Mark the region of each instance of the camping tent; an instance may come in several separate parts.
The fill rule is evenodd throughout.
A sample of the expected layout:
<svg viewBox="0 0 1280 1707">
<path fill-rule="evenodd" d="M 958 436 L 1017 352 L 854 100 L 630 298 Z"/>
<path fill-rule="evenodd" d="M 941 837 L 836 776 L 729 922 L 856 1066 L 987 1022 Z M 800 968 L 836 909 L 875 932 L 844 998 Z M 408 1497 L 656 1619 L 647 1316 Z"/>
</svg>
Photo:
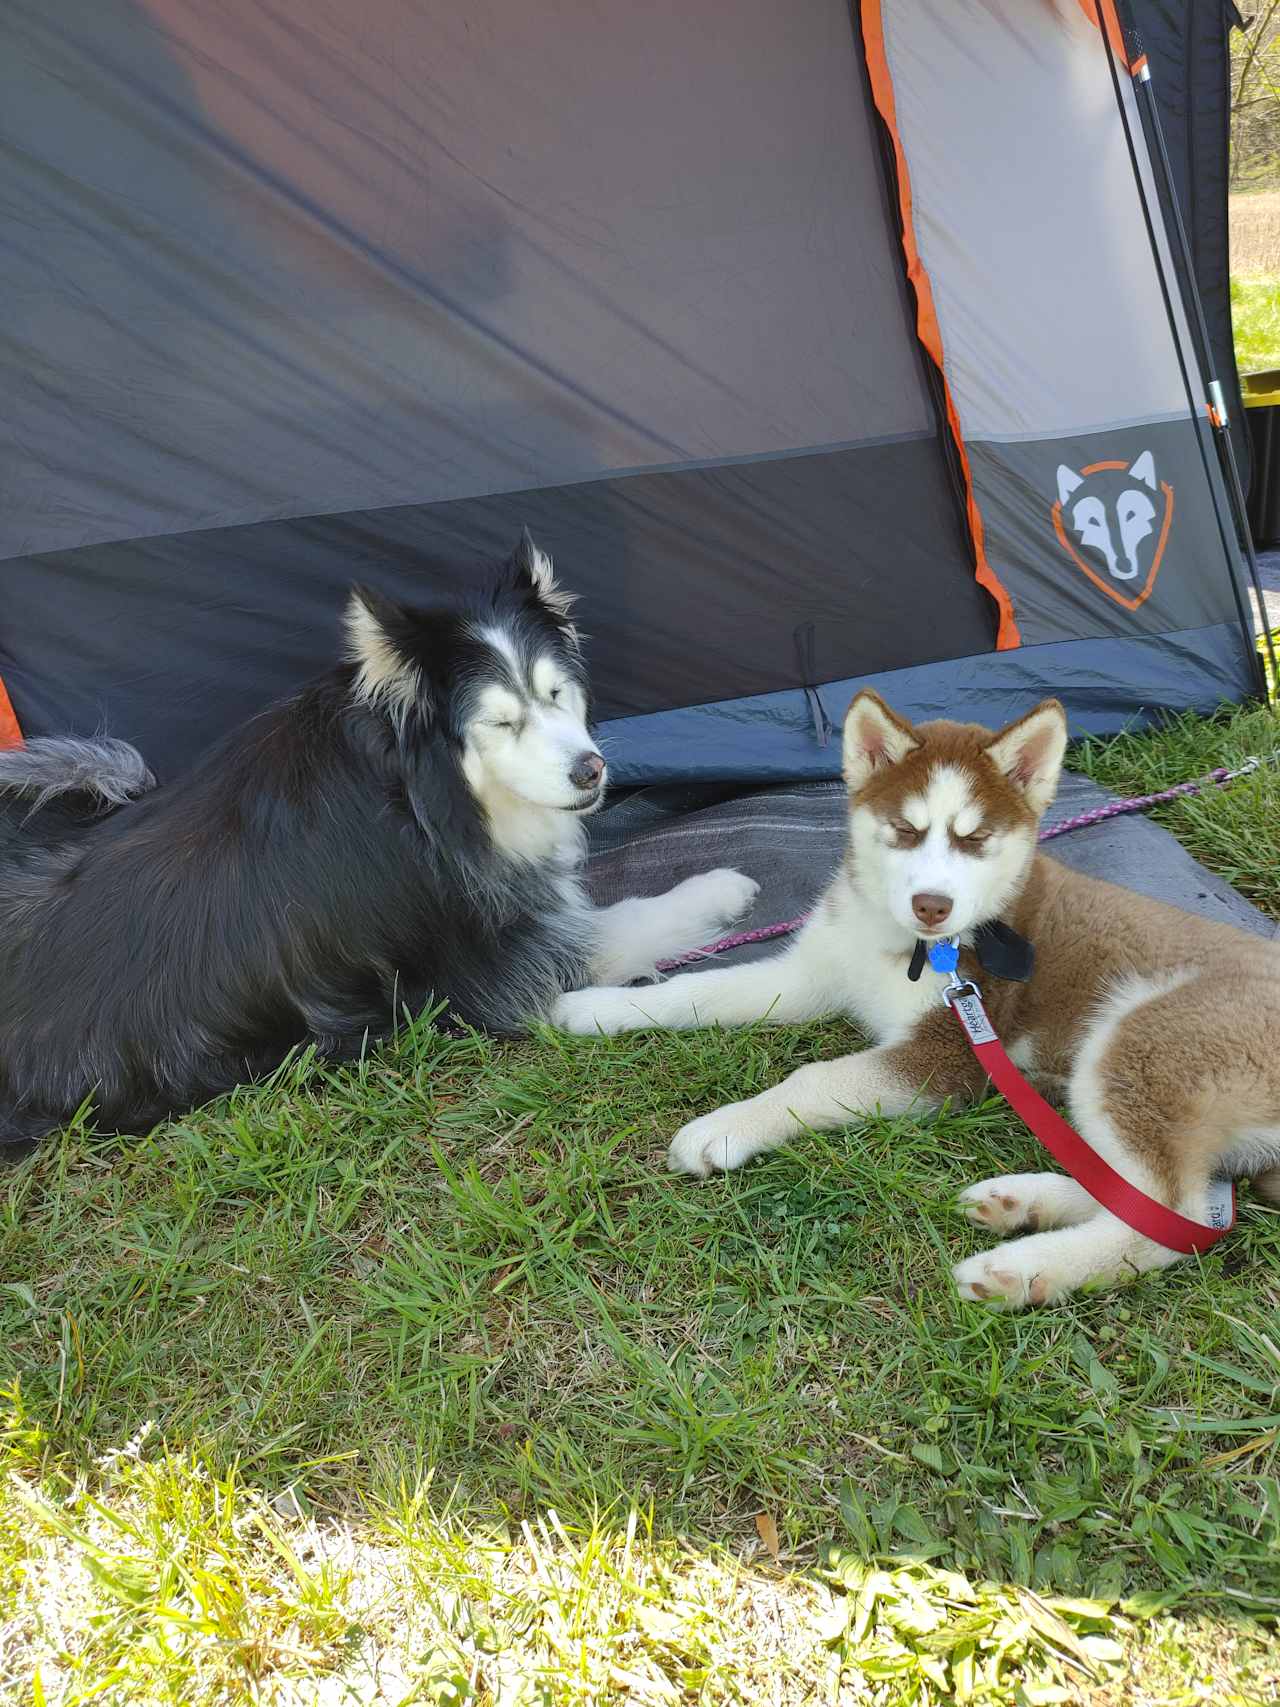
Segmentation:
<svg viewBox="0 0 1280 1707">
<path fill-rule="evenodd" d="M 137 742 L 161 775 L 173 774 L 221 731 L 332 658 L 345 586 L 358 578 L 419 601 L 456 588 L 528 525 L 578 593 L 615 773 L 632 780 L 829 776 L 837 761 L 830 733 L 856 684 L 871 680 L 907 712 L 1001 717 L 1055 691 L 1080 727 L 1106 731 L 1155 711 L 1247 695 L 1255 680 L 1238 549 L 1134 81 L 1144 64 L 1109 0 L 854 0 L 663 0 L 641 7 L 568 0 L 222 0 L 14 0 L 4 9 L 0 109 L 5 161 L 1 673 L 25 733 L 105 728 Z"/>
</svg>

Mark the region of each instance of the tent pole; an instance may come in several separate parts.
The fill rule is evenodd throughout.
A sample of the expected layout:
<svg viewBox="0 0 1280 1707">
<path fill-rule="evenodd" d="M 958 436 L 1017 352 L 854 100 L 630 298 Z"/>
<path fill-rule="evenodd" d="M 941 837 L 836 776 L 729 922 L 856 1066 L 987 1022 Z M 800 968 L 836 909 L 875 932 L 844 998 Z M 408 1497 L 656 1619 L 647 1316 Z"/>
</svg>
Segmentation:
<svg viewBox="0 0 1280 1707">
<path fill-rule="evenodd" d="M 1132 78 L 1153 164 L 1157 169 L 1157 190 L 1167 234 L 1172 236 L 1181 264 L 1176 270 L 1185 314 L 1192 333 L 1205 396 L 1202 401 L 1212 429 L 1238 543 L 1243 549 L 1259 610 L 1272 686 L 1268 686 L 1258 651 L 1252 618 L 1241 592 L 1234 568 L 1229 575 L 1255 679 L 1265 702 L 1275 703 L 1280 695 L 1280 671 L 1267 617 L 1259 566 L 1249 523 L 1223 388 L 1213 373 L 1212 349 L 1194 269 L 1193 258 L 1177 195 L 1148 61 L 1140 54 Z M 1126 136 L 1130 129 L 1114 54 L 1100 0 L 1094 3 Z M 1131 136 L 1130 151 L 1140 194 L 1146 199 Z M 1157 271 L 1163 276 L 1163 261 L 1152 229 L 1152 249 Z M 1166 302 L 1177 343 L 1177 332 L 1166 288 Z"/>
<path fill-rule="evenodd" d="M 1149 63 L 1142 65 L 1135 79 L 1138 102 L 1150 133 L 1154 138 L 1166 200 L 1171 208 L 1174 227 L 1181 252 L 1183 271 L 1190 288 L 1185 291 L 1194 309 L 1202 371 L 1207 377 L 1208 411 L 1224 472 L 1235 520 L 1244 550 L 1263 628 L 1264 641 L 1273 684 L 1269 699 L 1280 693 L 1280 679 L 1261 580 L 1260 568 L 1248 518 L 1246 502 L 1223 387 L 1213 374 L 1212 351 L 1202 300 L 1195 278 L 1190 245 L 1175 188 L 1161 120 L 1152 85 Z"/>
</svg>

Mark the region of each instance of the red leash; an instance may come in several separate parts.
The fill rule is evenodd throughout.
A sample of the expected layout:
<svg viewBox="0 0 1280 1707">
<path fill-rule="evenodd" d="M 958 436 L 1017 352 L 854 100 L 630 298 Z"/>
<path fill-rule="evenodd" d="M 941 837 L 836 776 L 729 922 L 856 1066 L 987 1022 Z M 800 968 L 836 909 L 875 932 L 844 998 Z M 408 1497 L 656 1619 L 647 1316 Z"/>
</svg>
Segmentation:
<svg viewBox="0 0 1280 1707">
<path fill-rule="evenodd" d="M 1134 1187 L 1089 1146 L 1070 1124 L 1029 1084 L 1007 1055 L 988 1017 L 977 986 L 955 974 L 943 995 L 958 1019 L 979 1062 L 990 1079 L 1040 1143 L 1093 1198 L 1130 1227 L 1168 1249 L 1192 1255 L 1210 1248 L 1235 1225 L 1235 1185 L 1224 1182 L 1211 1188 L 1210 1223 L 1206 1225 L 1183 1216 Z"/>
</svg>

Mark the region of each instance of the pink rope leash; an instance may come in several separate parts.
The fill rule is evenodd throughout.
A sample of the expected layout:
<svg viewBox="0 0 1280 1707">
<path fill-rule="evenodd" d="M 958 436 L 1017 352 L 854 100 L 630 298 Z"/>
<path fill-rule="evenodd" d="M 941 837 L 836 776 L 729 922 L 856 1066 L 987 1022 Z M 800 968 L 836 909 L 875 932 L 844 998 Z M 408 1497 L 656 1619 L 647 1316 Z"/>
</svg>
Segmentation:
<svg viewBox="0 0 1280 1707">
<path fill-rule="evenodd" d="M 689 951 L 680 957 L 656 962 L 656 970 L 664 973 L 692 964 L 726 951 L 750 944 L 765 941 L 794 932 L 805 922 L 809 915 L 803 914 L 791 920 L 767 925 L 743 932 L 725 936 L 703 947 Z"/>
<path fill-rule="evenodd" d="M 1241 776 L 1250 774 L 1258 768 L 1261 760 L 1252 758 L 1234 772 L 1220 766 L 1198 781 L 1184 783 L 1156 793 L 1115 801 L 1042 829 L 1038 839 L 1043 842 L 1072 831 L 1122 815 L 1141 811 L 1176 798 L 1200 793 L 1206 784 L 1212 783 L 1220 787 Z"/>
<path fill-rule="evenodd" d="M 1198 794 L 1210 783 L 1220 787 L 1256 771 L 1264 761 L 1255 755 L 1234 771 L 1220 766 L 1199 780 L 1176 785 L 1160 792 L 1118 800 L 1055 823 L 1041 830 L 1037 839 L 1042 842 L 1122 815 L 1139 812 L 1181 797 Z M 667 973 L 737 948 L 791 934 L 802 926 L 809 916 L 807 912 L 793 919 L 725 936 L 676 958 L 657 962 L 656 971 Z"/>
</svg>

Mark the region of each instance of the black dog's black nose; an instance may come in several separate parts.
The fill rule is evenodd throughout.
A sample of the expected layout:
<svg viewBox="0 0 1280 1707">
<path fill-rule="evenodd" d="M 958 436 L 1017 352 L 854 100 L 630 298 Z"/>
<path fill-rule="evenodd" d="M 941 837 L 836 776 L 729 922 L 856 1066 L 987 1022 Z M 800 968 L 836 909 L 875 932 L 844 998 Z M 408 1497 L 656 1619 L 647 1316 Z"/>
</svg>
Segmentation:
<svg viewBox="0 0 1280 1707">
<path fill-rule="evenodd" d="M 597 787 L 603 777 L 606 768 L 604 758 L 598 753 L 591 750 L 578 756 L 569 774 L 569 780 L 575 787 L 585 790 Z"/>
</svg>

